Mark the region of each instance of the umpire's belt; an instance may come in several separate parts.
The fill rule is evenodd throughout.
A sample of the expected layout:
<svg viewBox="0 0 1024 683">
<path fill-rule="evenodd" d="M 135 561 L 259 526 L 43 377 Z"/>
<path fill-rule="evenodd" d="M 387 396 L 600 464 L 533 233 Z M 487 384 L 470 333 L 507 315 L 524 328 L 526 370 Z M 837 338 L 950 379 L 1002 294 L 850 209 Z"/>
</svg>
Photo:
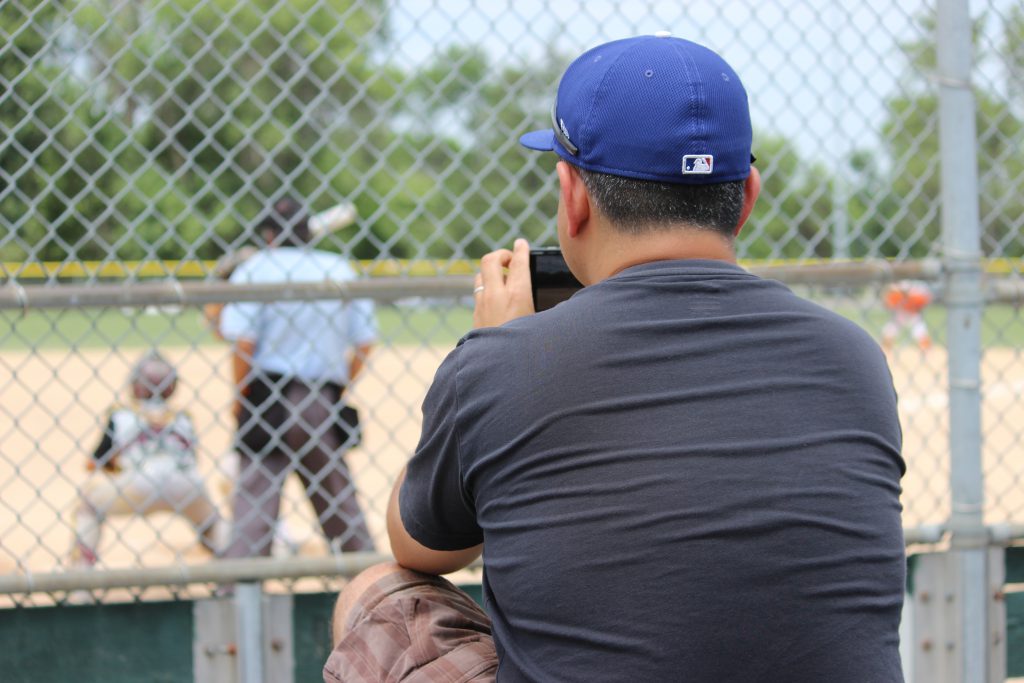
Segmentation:
<svg viewBox="0 0 1024 683">
<path fill-rule="evenodd" d="M 353 407 L 341 404 L 341 396 L 345 387 L 338 382 L 326 381 L 311 383 L 301 379 L 261 370 L 251 378 L 247 394 L 242 401 L 243 407 L 239 415 L 238 436 L 239 444 L 247 448 L 250 454 L 256 455 L 281 446 L 284 431 L 294 424 L 304 424 L 303 420 L 296 421 L 290 414 L 290 407 L 285 399 L 289 389 L 297 384 L 305 387 L 312 393 L 320 393 L 334 406 L 338 407 L 338 412 L 331 411 L 333 428 L 338 430 L 339 443 L 348 448 L 358 445 L 361 438 L 358 414 Z M 323 427 L 316 425 L 308 425 L 315 430 Z"/>
</svg>

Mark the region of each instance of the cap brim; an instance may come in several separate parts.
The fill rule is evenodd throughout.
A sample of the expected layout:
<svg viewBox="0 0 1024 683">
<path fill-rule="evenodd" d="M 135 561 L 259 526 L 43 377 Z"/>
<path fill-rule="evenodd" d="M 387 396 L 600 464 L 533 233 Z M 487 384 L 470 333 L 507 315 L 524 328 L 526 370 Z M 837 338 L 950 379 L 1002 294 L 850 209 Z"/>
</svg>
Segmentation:
<svg viewBox="0 0 1024 683">
<path fill-rule="evenodd" d="M 553 130 L 549 128 L 547 129 L 529 132 L 520 137 L 519 141 L 524 147 L 538 151 L 554 151 L 556 142 Z"/>
</svg>

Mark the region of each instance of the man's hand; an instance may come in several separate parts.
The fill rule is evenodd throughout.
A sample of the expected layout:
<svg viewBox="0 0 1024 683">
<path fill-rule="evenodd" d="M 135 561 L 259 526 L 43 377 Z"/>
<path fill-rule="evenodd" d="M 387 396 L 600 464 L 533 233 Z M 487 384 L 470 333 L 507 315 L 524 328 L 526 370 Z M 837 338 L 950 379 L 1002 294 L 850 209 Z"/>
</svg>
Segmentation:
<svg viewBox="0 0 1024 683">
<path fill-rule="evenodd" d="M 499 326 L 511 320 L 535 313 L 532 298 L 529 264 L 529 246 L 526 240 L 520 238 L 515 241 L 513 250 L 502 249 L 489 253 L 482 258 L 480 270 L 475 279 L 474 290 L 475 305 L 473 319 L 474 328 L 492 327 Z"/>
</svg>

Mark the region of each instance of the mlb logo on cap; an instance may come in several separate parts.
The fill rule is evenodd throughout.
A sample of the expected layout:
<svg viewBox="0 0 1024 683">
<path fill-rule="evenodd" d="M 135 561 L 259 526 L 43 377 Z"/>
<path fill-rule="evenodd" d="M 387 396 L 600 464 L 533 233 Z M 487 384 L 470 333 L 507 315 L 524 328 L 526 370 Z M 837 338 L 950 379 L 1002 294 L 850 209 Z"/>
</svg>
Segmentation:
<svg viewBox="0 0 1024 683">
<path fill-rule="evenodd" d="M 682 170 L 682 174 L 711 174 L 713 171 L 713 161 L 714 159 L 712 155 L 687 155 L 683 157 Z"/>
</svg>

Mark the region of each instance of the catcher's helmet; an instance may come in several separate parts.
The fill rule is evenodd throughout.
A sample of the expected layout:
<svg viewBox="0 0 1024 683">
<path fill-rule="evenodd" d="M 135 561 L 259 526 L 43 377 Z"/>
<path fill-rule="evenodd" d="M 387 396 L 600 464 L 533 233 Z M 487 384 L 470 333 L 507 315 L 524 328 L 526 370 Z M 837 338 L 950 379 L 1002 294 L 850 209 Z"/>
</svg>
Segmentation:
<svg viewBox="0 0 1024 683">
<path fill-rule="evenodd" d="M 147 400 L 158 396 L 164 399 L 169 398 L 176 389 L 177 375 L 175 368 L 158 353 L 152 352 L 142 357 L 131 370 L 130 383 L 133 397 L 139 400 Z"/>
</svg>

